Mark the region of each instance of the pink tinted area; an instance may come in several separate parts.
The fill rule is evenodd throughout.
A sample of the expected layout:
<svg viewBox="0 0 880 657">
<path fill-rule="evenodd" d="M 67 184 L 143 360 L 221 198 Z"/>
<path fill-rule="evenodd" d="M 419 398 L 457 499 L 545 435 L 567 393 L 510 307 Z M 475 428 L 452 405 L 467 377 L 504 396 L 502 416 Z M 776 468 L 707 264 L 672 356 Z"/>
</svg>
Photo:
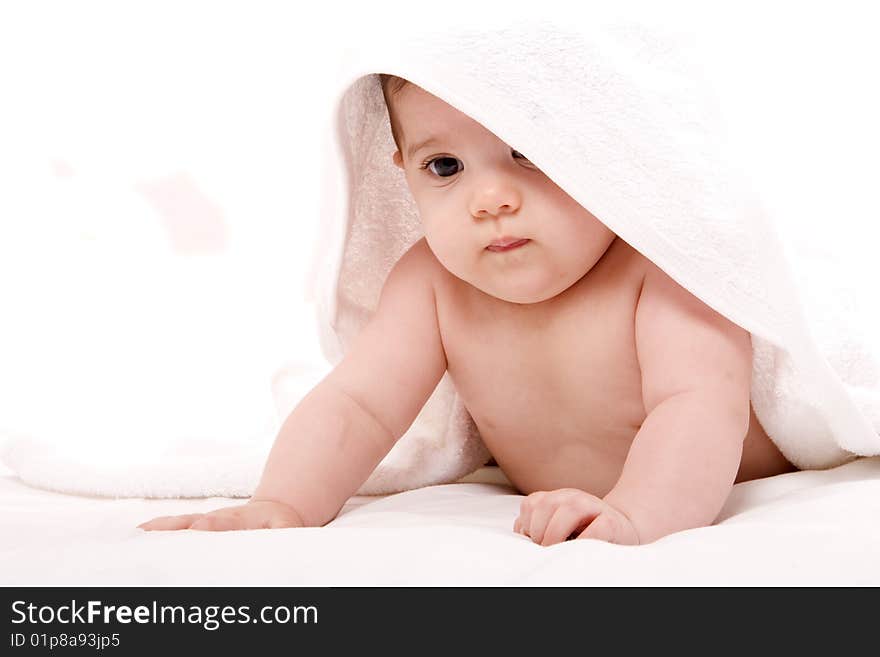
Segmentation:
<svg viewBox="0 0 880 657">
<path fill-rule="evenodd" d="M 189 254 L 218 252 L 225 250 L 228 239 L 228 230 L 221 209 L 204 195 L 192 179 L 186 173 L 179 173 L 158 180 L 140 183 L 135 186 L 137 190 L 152 206 L 158 213 L 174 252 Z"/>
<path fill-rule="evenodd" d="M 59 178 L 66 179 L 74 177 L 75 172 L 71 165 L 67 162 L 63 160 L 51 160 L 51 168 L 54 175 Z"/>
</svg>

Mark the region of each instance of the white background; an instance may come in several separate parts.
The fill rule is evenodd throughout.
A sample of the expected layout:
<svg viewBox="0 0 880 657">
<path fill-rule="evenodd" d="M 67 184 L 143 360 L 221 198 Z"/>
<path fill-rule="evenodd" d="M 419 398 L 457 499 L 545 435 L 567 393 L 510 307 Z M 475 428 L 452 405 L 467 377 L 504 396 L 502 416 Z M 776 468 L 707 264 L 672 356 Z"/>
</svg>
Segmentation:
<svg viewBox="0 0 880 657">
<path fill-rule="evenodd" d="M 331 110 L 334 66 L 350 34 L 369 34 L 372 25 L 449 20 L 487 26 L 499 12 L 536 12 L 528 3 L 422 2 L 361 3 L 205 2 L 5 2 L 0 13 L 0 430 L 78 445 L 114 443 L 136 451 L 192 436 L 241 441 L 265 435 L 277 420 L 271 392 L 271 376 L 283 363 L 320 362 L 313 312 L 306 302 L 305 287 L 319 216 L 321 129 Z M 876 198 L 878 138 L 877 47 L 870 45 L 876 27 L 867 2 L 801 3 L 680 3 L 648 3 L 639 15 L 692 31 L 701 41 L 750 172 L 780 221 L 828 226 L 829 248 L 851 249 L 855 263 L 872 259 L 880 224 Z M 588 20 L 599 4 L 540 2 L 541 12 L 573 12 L 570 20 Z"/>
</svg>

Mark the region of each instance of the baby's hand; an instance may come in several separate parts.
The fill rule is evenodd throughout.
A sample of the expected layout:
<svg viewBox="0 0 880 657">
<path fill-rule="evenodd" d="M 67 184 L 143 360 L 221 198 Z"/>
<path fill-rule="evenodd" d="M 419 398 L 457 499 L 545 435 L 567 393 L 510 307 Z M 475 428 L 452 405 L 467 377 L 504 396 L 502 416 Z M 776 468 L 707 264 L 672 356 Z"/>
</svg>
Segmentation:
<svg viewBox="0 0 880 657">
<path fill-rule="evenodd" d="M 578 489 L 565 488 L 552 491 L 538 491 L 527 496 L 522 502 L 519 516 L 514 523 L 513 531 L 529 536 L 535 543 L 546 546 L 562 542 L 570 538 L 593 538 L 616 544 L 638 545 L 640 541 L 637 532 L 627 516 L 600 498 Z"/>
<path fill-rule="evenodd" d="M 175 530 L 186 529 L 216 531 L 300 527 L 305 526 L 298 513 L 291 507 L 279 502 L 264 500 L 260 501 L 250 501 L 243 505 L 218 509 L 208 513 L 158 517 L 137 526 L 145 530 Z"/>
</svg>

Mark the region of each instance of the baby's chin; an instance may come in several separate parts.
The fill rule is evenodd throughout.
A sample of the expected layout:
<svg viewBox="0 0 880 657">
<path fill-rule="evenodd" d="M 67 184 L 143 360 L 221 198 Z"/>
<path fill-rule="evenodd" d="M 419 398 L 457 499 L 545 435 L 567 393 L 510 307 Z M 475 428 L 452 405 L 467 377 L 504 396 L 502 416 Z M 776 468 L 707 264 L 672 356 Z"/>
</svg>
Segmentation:
<svg viewBox="0 0 880 657">
<path fill-rule="evenodd" d="M 555 297 L 558 293 L 546 295 L 520 294 L 510 294 L 503 292 L 495 292 L 486 289 L 482 289 L 483 292 L 501 301 L 522 305 L 531 305 L 541 303 Z"/>
<path fill-rule="evenodd" d="M 541 252 L 533 250 L 536 244 L 531 244 L 532 250 L 528 252 L 513 251 L 508 254 L 500 254 L 488 253 L 468 262 L 455 259 L 438 259 L 450 273 L 485 294 L 502 301 L 520 305 L 538 304 L 554 298 L 567 290 L 585 275 L 586 271 L 574 271 L 579 268 L 568 262 L 566 266 L 554 265 L 553 261 L 548 262 Z M 499 257 L 505 260 L 494 261 Z"/>
<path fill-rule="evenodd" d="M 509 276 L 500 280 L 492 280 L 488 277 L 467 281 L 472 285 L 484 293 L 498 299 L 506 302 L 525 305 L 542 303 L 555 297 L 567 290 L 580 276 L 570 281 L 548 273 L 528 272 L 523 275 L 514 277 Z"/>
</svg>

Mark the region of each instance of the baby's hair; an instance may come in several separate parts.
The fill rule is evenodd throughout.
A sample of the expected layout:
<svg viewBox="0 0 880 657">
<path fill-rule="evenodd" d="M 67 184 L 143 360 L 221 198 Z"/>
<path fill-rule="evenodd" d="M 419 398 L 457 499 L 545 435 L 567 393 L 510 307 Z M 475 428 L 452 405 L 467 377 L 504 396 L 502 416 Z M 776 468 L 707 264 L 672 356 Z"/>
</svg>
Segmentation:
<svg viewBox="0 0 880 657">
<path fill-rule="evenodd" d="M 381 84 L 383 92 L 387 99 L 388 96 L 392 96 L 400 91 L 408 82 L 406 79 L 390 74 L 379 74 Z"/>
<path fill-rule="evenodd" d="M 401 150 L 401 131 L 393 111 L 391 102 L 391 98 L 399 92 L 409 82 L 405 79 L 391 74 L 379 74 L 380 82 L 382 91 L 389 117 L 392 135 L 395 144 L 398 150 Z"/>
</svg>

